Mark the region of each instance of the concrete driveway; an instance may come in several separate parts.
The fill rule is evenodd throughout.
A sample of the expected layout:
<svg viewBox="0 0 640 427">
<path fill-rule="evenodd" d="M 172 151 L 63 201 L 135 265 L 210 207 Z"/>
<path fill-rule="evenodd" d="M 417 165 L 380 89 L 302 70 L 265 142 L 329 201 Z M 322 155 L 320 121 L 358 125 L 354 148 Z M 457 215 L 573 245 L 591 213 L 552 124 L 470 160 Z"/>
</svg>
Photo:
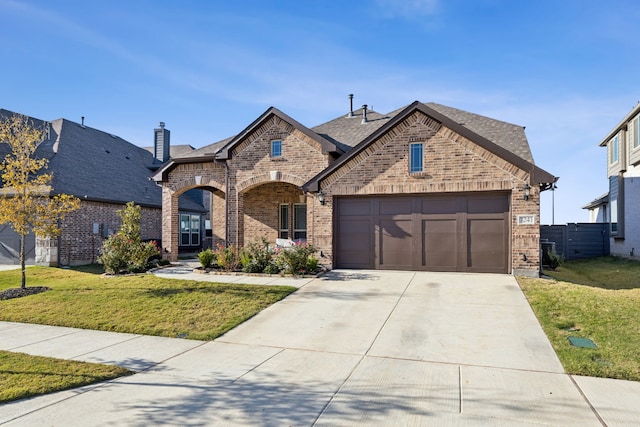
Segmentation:
<svg viewBox="0 0 640 427">
<path fill-rule="evenodd" d="M 363 271 L 334 271 L 322 278 L 298 282 L 301 289 L 213 342 L 203 342 L 0 322 L 0 349 L 124 365 L 141 372 L 107 383 L 0 406 L 0 424 L 13 425 L 259 425 L 263 426 L 360 425 L 445 425 L 449 426 L 510 425 L 602 426 L 608 416 L 614 426 L 640 417 L 640 412 L 635 407 L 617 410 L 615 397 L 594 399 L 603 409 L 599 414 L 586 398 L 599 386 L 585 379 L 582 390 L 575 379 L 563 373 L 563 369 L 513 277 L 505 275 Z M 640 397 L 640 383 L 621 382 L 630 396 Z"/>
</svg>

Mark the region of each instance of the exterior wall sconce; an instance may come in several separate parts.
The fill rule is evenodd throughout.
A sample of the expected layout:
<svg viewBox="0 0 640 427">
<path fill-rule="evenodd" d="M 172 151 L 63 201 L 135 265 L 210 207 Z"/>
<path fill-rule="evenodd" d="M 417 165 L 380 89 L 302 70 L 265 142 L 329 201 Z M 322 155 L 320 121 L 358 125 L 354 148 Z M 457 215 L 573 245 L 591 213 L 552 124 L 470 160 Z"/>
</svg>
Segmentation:
<svg viewBox="0 0 640 427">
<path fill-rule="evenodd" d="M 325 205 L 325 197 L 324 193 L 320 190 L 317 195 L 319 203 L 322 205 Z"/>
<path fill-rule="evenodd" d="M 530 195 L 530 191 L 531 187 L 530 188 L 529 184 L 525 184 L 523 188 L 523 196 L 524 200 L 529 200 Z"/>
</svg>

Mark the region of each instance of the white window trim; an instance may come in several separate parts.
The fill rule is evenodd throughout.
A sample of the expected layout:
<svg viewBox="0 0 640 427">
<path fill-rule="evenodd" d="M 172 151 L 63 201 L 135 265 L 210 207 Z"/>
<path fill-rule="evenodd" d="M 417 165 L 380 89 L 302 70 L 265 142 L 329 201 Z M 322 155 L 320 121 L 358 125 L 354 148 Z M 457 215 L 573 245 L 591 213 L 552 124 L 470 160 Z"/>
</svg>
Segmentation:
<svg viewBox="0 0 640 427">
<path fill-rule="evenodd" d="M 632 150 L 636 150 L 636 149 L 640 148 L 640 114 L 633 119 L 633 125 L 634 129 L 633 136 Z"/>
<path fill-rule="evenodd" d="M 619 150 L 620 152 L 620 147 L 619 136 L 617 135 L 611 139 L 609 150 L 610 162 L 611 166 L 619 162 L 620 155 Z M 615 155 L 615 161 L 614 158 L 614 153 Z"/>
</svg>

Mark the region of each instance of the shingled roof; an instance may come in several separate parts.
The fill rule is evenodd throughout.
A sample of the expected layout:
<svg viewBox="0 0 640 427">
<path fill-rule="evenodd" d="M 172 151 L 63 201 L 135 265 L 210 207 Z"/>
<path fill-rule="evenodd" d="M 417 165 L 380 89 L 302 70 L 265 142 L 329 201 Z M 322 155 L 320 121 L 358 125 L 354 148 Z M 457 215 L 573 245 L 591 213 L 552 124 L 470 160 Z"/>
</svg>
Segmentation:
<svg viewBox="0 0 640 427">
<path fill-rule="evenodd" d="M 154 162 L 153 156 L 150 152 L 131 143 L 115 135 L 64 119 L 59 119 L 49 122 L 29 117 L 35 126 L 45 128 L 45 139 L 38 148 L 36 156 L 49 158 L 48 171 L 53 173 L 52 185 L 54 194 L 69 194 L 85 200 L 122 204 L 132 201 L 139 205 L 157 208 L 162 207 L 162 190 L 150 178 Z M 202 206 L 186 197 L 181 203 L 181 208 L 202 212 Z M 8 146 L 0 143 L 0 156 L 4 157 L 8 152 Z M 7 110 L 0 110 L 0 119 L 16 114 Z"/>
<path fill-rule="evenodd" d="M 390 120 L 398 111 L 386 115 L 370 110 L 367 111 L 367 121 L 363 124 L 363 117 L 364 113 L 362 108 L 354 111 L 352 116 L 348 114 L 311 128 L 311 130 L 340 147 L 346 152 L 359 143 Z"/>
<path fill-rule="evenodd" d="M 424 104 L 470 130 L 515 154 L 528 162 L 533 163 L 533 157 L 524 131 L 524 127 L 451 107 L 431 102 Z"/>
<path fill-rule="evenodd" d="M 524 170 L 531 171 L 531 183 L 538 184 L 543 191 L 558 179 L 535 165 L 533 161 L 523 127 L 511 124 L 475 114 L 437 104 L 415 101 L 403 109 L 394 111 L 386 121 L 374 131 L 370 133 L 354 147 L 326 169 L 318 174 L 302 187 L 307 191 L 318 191 L 320 182 L 386 132 L 392 128 L 414 111 L 419 111 L 433 118 L 450 129 Z"/>
</svg>

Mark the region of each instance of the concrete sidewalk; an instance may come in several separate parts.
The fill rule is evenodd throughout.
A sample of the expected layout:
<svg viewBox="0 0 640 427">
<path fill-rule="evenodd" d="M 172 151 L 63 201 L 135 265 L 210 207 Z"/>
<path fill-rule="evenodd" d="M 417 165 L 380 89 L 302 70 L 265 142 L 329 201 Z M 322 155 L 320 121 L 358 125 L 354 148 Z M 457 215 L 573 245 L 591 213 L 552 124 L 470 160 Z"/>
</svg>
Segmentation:
<svg viewBox="0 0 640 427">
<path fill-rule="evenodd" d="M 504 275 L 361 271 L 335 271 L 301 285 L 299 290 L 216 340 L 205 342 L 0 322 L 0 349 L 79 360 L 118 364 L 140 372 L 135 375 L 100 384 L 0 406 L 0 425 L 111 425 L 354 425 L 541 426 L 619 426 L 640 424 L 640 383 L 566 375 L 513 277 Z"/>
</svg>

